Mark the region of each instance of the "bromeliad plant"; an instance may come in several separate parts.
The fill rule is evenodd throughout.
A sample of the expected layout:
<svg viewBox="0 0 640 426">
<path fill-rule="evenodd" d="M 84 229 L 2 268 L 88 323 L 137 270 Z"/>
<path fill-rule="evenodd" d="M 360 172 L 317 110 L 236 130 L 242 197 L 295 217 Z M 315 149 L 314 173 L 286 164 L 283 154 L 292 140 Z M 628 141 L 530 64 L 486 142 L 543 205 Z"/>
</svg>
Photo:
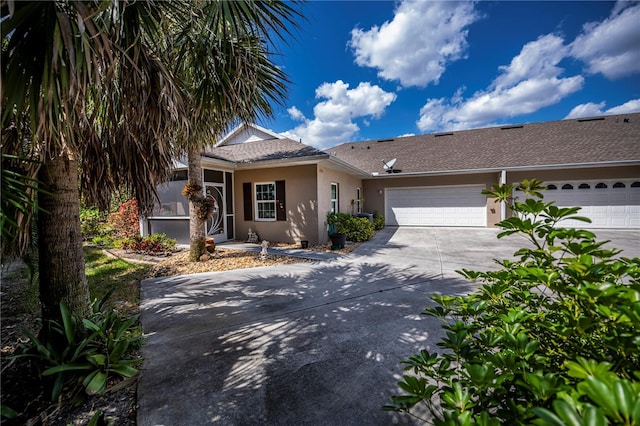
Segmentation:
<svg viewBox="0 0 640 426">
<path fill-rule="evenodd" d="M 386 410 L 409 413 L 437 425 L 490 425 L 505 424 L 571 425 L 640 424 L 640 259 L 618 258 L 620 250 L 605 248 L 606 241 L 598 242 L 594 233 L 584 230 L 562 228 L 558 224 L 567 219 L 590 221 L 576 215 L 579 208 L 561 208 L 543 200 L 541 181 L 523 181 L 517 188 L 526 198 L 521 200 L 512 197 L 514 186 L 495 186 L 484 194 L 507 203 L 514 215 L 498 224 L 504 230 L 497 236 L 520 235 L 529 240 L 529 246 L 515 252 L 515 259 L 497 262 L 501 268 L 491 272 L 457 271 L 464 277 L 481 285 L 477 292 L 466 296 L 432 296 L 437 306 L 425 309 L 424 314 L 442 319 L 447 335 L 438 344 L 444 351 L 431 352 L 424 350 L 404 361 L 406 374 L 398 385 L 406 394 L 394 397 Z"/>
<path fill-rule="evenodd" d="M 51 377 L 51 400 L 55 402 L 66 388 L 70 391 L 74 401 L 79 404 L 83 399 L 82 388 L 87 395 L 100 394 L 105 392 L 110 378 L 116 376 L 130 378 L 136 375 L 138 371 L 135 367 L 141 360 L 131 358 L 131 351 L 137 347 L 141 338 L 137 325 L 138 314 L 124 319 L 117 311 L 104 309 L 104 303 L 112 293 L 108 293 L 100 302 L 96 301 L 92 304 L 93 314 L 82 321 L 83 327 L 79 328 L 64 302 L 60 304 L 62 323 L 50 320 L 47 325 L 47 332 L 42 339 L 27 331 L 24 331 L 31 343 L 24 346 L 20 357 L 27 357 L 33 360 L 35 366 L 41 373 L 43 377 Z"/>
</svg>

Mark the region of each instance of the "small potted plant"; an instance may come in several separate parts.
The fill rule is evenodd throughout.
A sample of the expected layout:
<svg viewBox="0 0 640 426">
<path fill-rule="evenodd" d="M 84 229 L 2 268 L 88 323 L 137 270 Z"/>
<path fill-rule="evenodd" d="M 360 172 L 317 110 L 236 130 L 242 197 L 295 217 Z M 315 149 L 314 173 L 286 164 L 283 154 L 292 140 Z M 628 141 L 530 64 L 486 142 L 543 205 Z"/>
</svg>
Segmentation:
<svg viewBox="0 0 640 426">
<path fill-rule="evenodd" d="M 332 249 L 343 249 L 346 243 L 347 233 L 347 224 L 346 222 L 350 219 L 349 215 L 342 213 L 329 213 L 327 217 L 328 231 L 329 237 L 332 243 Z"/>
</svg>

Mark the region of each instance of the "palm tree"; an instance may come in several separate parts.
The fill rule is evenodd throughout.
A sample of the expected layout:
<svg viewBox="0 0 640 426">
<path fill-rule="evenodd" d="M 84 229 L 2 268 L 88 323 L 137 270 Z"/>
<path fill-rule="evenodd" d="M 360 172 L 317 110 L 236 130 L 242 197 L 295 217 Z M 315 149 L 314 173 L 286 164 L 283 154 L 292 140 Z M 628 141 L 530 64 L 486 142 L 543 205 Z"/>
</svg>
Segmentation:
<svg viewBox="0 0 640 426">
<path fill-rule="evenodd" d="M 48 213 L 38 215 L 38 243 L 42 315 L 44 319 L 58 319 L 59 303 L 64 300 L 75 317 L 87 316 L 89 308 L 89 294 L 85 275 L 79 219 L 79 186 L 87 198 L 105 207 L 112 189 L 123 185 L 131 188 L 145 209 L 154 201 L 154 187 L 167 173 L 173 151 L 172 142 L 186 121 L 181 109 L 181 96 L 174 79 L 157 54 L 165 33 L 164 12 L 170 8 L 162 2 L 118 2 L 72 1 L 30 2 L 8 1 L 2 3 L 2 128 L 7 129 L 22 115 L 27 115 L 30 141 L 36 158 L 41 164 L 38 180 L 45 191 L 38 191 L 38 206 Z M 79 165 L 82 170 L 82 181 L 78 181 Z"/>
<path fill-rule="evenodd" d="M 291 2 L 259 2 L 243 1 L 211 1 L 195 7 L 194 16 L 203 15 L 206 19 L 195 19 L 178 33 L 173 44 L 175 61 L 175 72 L 181 79 L 184 90 L 183 94 L 188 106 L 191 127 L 189 137 L 181 140 L 188 153 L 188 183 L 186 192 L 189 198 L 190 224 L 190 259 L 196 262 L 205 251 L 205 220 L 211 206 L 207 206 L 203 191 L 201 160 L 201 150 L 238 122 L 251 122 L 262 116 L 272 116 L 271 102 L 280 103 L 285 97 L 288 80 L 284 72 L 271 61 L 268 49 L 276 37 L 282 41 L 284 35 L 291 35 L 290 31 L 298 27 L 298 19 L 302 17 Z"/>
<path fill-rule="evenodd" d="M 27 2 L 7 0 L 1 6 L 2 38 L 2 129 L 8 129 L 20 116 L 28 117 L 29 136 L 35 159 L 40 163 L 39 183 L 46 191 L 38 191 L 38 205 L 48 213 L 38 215 L 38 240 L 42 315 L 44 319 L 58 319 L 58 304 L 64 300 L 76 317 L 85 317 L 89 308 L 89 295 L 85 275 L 79 219 L 79 187 L 88 202 L 107 209 L 112 191 L 123 187 L 135 195 L 143 214 L 150 210 L 157 196 L 154 188 L 169 177 L 172 159 L 188 149 L 196 163 L 202 145 L 237 120 L 250 120 L 261 114 L 271 115 L 270 100 L 280 100 L 284 93 L 285 75 L 268 60 L 267 44 L 275 34 L 286 33 L 299 15 L 288 2 L 171 1 L 140 1 L 56 0 L 48 2 Z M 193 139 L 196 143 L 180 144 Z"/>
</svg>

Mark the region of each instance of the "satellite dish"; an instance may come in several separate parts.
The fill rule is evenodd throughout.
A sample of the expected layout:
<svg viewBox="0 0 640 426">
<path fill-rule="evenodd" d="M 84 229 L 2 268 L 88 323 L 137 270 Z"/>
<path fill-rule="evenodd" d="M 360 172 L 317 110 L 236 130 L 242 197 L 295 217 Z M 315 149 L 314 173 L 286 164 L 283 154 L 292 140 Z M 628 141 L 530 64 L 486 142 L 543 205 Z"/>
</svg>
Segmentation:
<svg viewBox="0 0 640 426">
<path fill-rule="evenodd" d="M 393 167 L 398 159 L 395 158 L 386 163 L 383 159 L 382 161 L 384 170 L 393 170 Z"/>
</svg>

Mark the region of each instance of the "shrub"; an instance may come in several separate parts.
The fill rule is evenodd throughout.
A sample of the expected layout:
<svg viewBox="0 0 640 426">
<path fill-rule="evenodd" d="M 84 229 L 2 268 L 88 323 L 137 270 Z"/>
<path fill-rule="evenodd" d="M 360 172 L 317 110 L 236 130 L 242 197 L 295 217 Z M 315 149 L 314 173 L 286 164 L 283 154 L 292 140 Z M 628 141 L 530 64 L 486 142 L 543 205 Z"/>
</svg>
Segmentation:
<svg viewBox="0 0 640 426">
<path fill-rule="evenodd" d="M 346 231 L 348 240 L 356 242 L 367 241 L 371 239 L 375 233 L 374 229 L 374 225 L 366 218 L 349 217 L 351 218 L 346 222 Z"/>
<path fill-rule="evenodd" d="M 103 248 L 112 248 L 116 247 L 114 240 L 114 238 L 110 235 L 100 235 L 93 237 L 91 240 L 92 244 L 99 246 Z"/>
<path fill-rule="evenodd" d="M 380 215 L 376 210 L 373 214 L 373 222 L 374 230 L 379 230 L 383 229 L 385 225 L 385 221 L 384 216 Z"/>
<path fill-rule="evenodd" d="M 640 259 L 617 258 L 618 250 L 604 248 L 592 232 L 558 227 L 564 219 L 589 220 L 575 215 L 580 208 L 561 208 L 542 200 L 541 182 L 524 181 L 518 188 L 528 197 L 522 201 L 511 198 L 512 185 L 498 186 L 484 193 L 508 204 L 515 216 L 498 223 L 503 230 L 497 238 L 514 234 L 525 237 L 531 245 L 516 252 L 516 260 L 499 262 L 500 270 L 487 272 L 459 271 L 466 279 L 483 284 L 477 292 L 467 296 L 432 296 L 437 306 L 425 309 L 424 314 L 443 319 L 446 336 L 437 344 L 446 351 L 441 354 L 424 350 L 403 362 L 410 373 L 398 384 L 407 394 L 393 397 L 393 403 L 384 409 L 415 414 L 415 405 L 423 402 L 436 425 L 491 424 L 588 424 L 639 424 L 640 417 Z"/>
<path fill-rule="evenodd" d="M 329 233 L 346 233 L 348 240 L 357 242 L 366 241 L 372 238 L 374 234 L 374 228 L 372 223 L 366 218 L 358 218 L 345 213 L 330 213 L 327 217 L 327 222 L 329 226 Z"/>
<path fill-rule="evenodd" d="M 80 212 L 81 232 L 84 239 L 90 239 L 95 236 L 101 234 L 101 229 L 104 223 L 105 214 L 101 213 L 97 207 L 91 208 L 81 208 Z"/>
<path fill-rule="evenodd" d="M 115 237 L 120 238 L 133 238 L 139 235 L 140 230 L 139 219 L 140 217 L 136 199 L 133 198 L 128 201 L 121 203 L 117 211 L 113 213 L 109 214 L 107 221 L 114 228 Z"/>
<path fill-rule="evenodd" d="M 127 238 L 120 240 L 120 248 L 137 253 L 148 254 L 164 254 L 174 252 L 176 245 L 176 240 L 168 238 L 165 234 L 160 233 L 150 235 L 143 238 L 138 235 L 132 238 Z"/>
<path fill-rule="evenodd" d="M 92 304 L 93 314 L 82 322 L 83 328 L 79 327 L 63 301 L 60 305 L 62 324 L 50 320 L 46 326 L 46 337 L 40 338 L 27 331 L 25 333 L 31 343 L 23 346 L 19 357 L 26 357 L 32 359 L 35 366 L 44 377 L 51 377 L 51 400 L 56 402 L 66 387 L 74 396 L 78 389 L 83 389 L 87 395 L 104 393 L 110 377 L 117 376 L 128 378 L 133 377 L 139 371 L 134 367 L 141 361 L 130 357 L 131 351 L 137 347 L 142 335 L 136 325 L 139 314 L 125 319 L 117 311 L 102 309 L 109 292 L 101 302 L 96 301 Z M 81 402 L 83 398 L 76 398 L 76 402 Z"/>
</svg>

